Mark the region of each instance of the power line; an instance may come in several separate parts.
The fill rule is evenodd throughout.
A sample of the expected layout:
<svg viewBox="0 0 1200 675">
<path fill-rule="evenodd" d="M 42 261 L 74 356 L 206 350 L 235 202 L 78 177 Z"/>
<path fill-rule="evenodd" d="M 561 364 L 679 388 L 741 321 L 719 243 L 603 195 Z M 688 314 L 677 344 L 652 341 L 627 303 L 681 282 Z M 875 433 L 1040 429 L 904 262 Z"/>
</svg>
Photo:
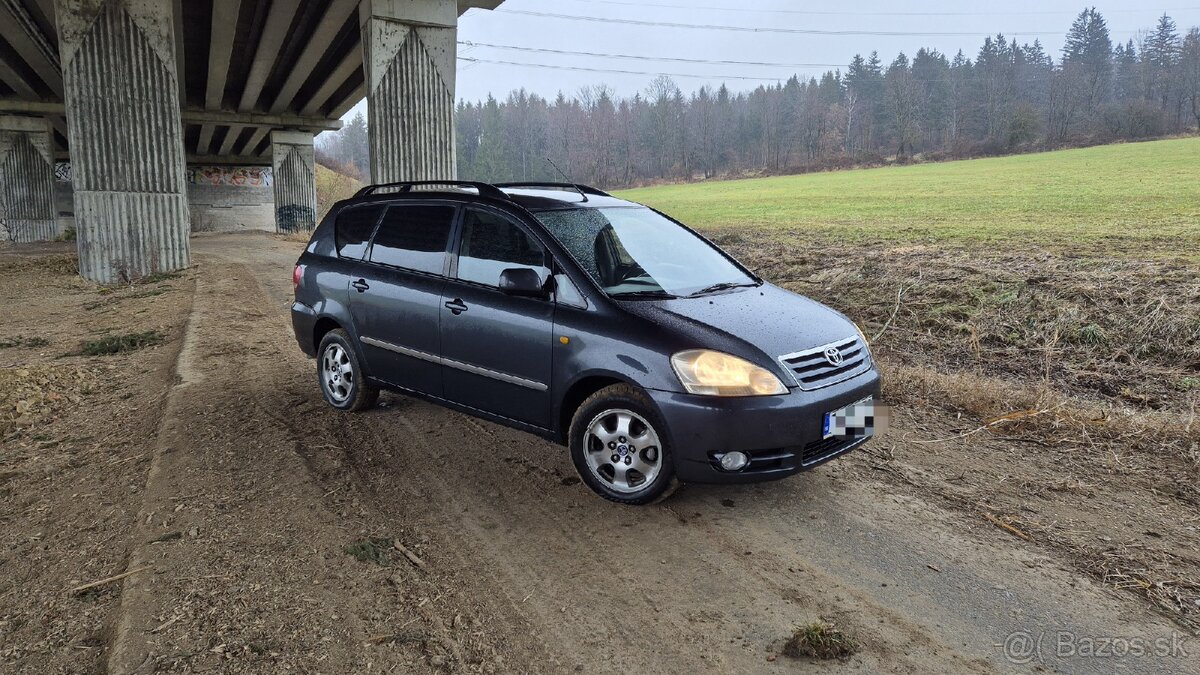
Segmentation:
<svg viewBox="0 0 1200 675">
<path fill-rule="evenodd" d="M 494 10 L 499 13 L 568 20 L 629 25 L 734 32 L 767 33 L 838 36 L 924 37 L 978 37 L 993 34 L 990 32 L 946 32 L 847 30 L 829 30 L 771 27 L 753 27 L 706 24 L 696 24 L 603 17 L 571 15 L 527 10 L 502 9 Z M 1061 36 L 1063 31 L 1008 31 L 1005 35 L 1016 36 Z"/>
<path fill-rule="evenodd" d="M 652 76 L 658 76 L 665 75 L 671 77 L 709 79 L 749 80 L 767 82 L 778 82 L 788 78 L 774 78 L 728 75 L 715 76 L 679 73 L 671 73 L 595 68 L 552 64 L 534 63 L 526 63 L 503 60 L 481 59 L 472 57 L 458 56 L 459 61 L 476 64 L 487 64 L 506 65 L 550 69 L 618 74 Z"/>
<path fill-rule="evenodd" d="M 787 77 L 759 77 L 749 76 L 682 73 L 674 73 L 655 71 L 639 71 L 539 63 L 529 63 L 504 60 L 483 59 L 458 55 L 457 60 L 471 64 L 502 65 L 547 69 L 645 76 L 662 76 L 711 80 L 745 80 L 765 82 L 782 82 L 795 77 L 802 82 L 819 78 L 794 74 Z M 928 83 L 943 83 L 948 84 L 953 81 L 949 76 L 941 79 L 911 78 L 913 82 Z M 1027 83 L 1043 81 L 1037 78 L 1014 78 L 1010 81 Z"/>
<path fill-rule="evenodd" d="M 814 63 L 787 63 L 744 61 L 695 59 L 676 57 L 661 57 L 560 50 L 509 45 L 502 45 L 469 41 L 458 41 L 459 45 L 470 47 L 480 47 L 505 50 L 575 56 L 581 56 L 646 61 L 659 61 L 713 65 L 761 66 L 772 67 L 795 68 L 843 68 L 846 64 Z"/>
<path fill-rule="evenodd" d="M 953 32 L 917 31 L 839 30 L 805 29 L 774 27 L 756 27 L 707 24 L 696 24 L 604 17 L 571 15 L 528 10 L 502 9 L 493 10 L 498 13 L 568 20 L 641 26 L 751 33 L 765 33 L 825 36 L 927 37 L 984 37 L 1001 34 L 1011 37 L 1019 36 L 1050 37 L 1064 35 L 1063 31 L 963 31 Z M 1136 34 L 1142 30 L 1109 30 L 1113 34 Z"/>
<path fill-rule="evenodd" d="M 625 0 L 571 0 L 579 3 L 639 7 L 650 7 L 681 10 L 701 10 L 716 11 L 817 16 L 906 16 L 923 17 L 1031 15 L 1054 16 L 1076 15 L 1075 10 L 1059 11 L 996 11 L 952 12 L 844 11 L 784 9 L 763 9 L 748 7 L 727 7 L 704 5 L 678 5 L 649 2 L 637 2 Z M 1165 8 L 1165 11 L 1200 11 L 1200 7 Z M 1104 14 L 1129 13 L 1141 13 L 1143 10 L 1109 10 Z"/>
</svg>

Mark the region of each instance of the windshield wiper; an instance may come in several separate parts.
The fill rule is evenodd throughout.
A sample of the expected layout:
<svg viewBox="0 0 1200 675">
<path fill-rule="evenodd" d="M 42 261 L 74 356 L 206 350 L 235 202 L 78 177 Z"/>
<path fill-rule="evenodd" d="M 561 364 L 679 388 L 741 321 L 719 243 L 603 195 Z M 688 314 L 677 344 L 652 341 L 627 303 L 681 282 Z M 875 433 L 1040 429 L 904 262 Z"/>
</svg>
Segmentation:
<svg viewBox="0 0 1200 675">
<path fill-rule="evenodd" d="M 640 290 L 638 291 L 630 291 L 610 294 L 610 297 L 618 299 L 677 299 L 679 296 L 670 293 L 663 290 Z"/>
<path fill-rule="evenodd" d="M 710 286 L 688 295 L 687 297 L 696 297 L 717 292 L 736 288 L 751 287 L 758 287 L 759 283 L 749 282 L 721 282 Z"/>
</svg>

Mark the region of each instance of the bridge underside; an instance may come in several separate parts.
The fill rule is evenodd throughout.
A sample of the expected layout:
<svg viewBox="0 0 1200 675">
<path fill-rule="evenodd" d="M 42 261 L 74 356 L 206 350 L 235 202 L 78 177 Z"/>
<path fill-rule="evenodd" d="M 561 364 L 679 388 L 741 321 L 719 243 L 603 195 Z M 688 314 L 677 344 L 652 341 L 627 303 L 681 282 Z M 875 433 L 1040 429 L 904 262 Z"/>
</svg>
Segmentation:
<svg viewBox="0 0 1200 675">
<path fill-rule="evenodd" d="M 188 265 L 188 236 L 197 217 L 196 186 L 253 187 L 273 196 L 277 223 L 286 229 L 311 227 L 315 208 L 312 135 L 341 127 L 339 118 L 366 96 L 370 102 L 372 170 L 378 180 L 454 178 L 452 118 L 457 17 L 471 7 L 494 8 L 498 0 L 0 0 L 0 177 L 20 184 L 0 190 L 0 237 L 32 242 L 57 233 L 56 219 L 68 175 L 83 276 L 105 282 Z"/>
</svg>

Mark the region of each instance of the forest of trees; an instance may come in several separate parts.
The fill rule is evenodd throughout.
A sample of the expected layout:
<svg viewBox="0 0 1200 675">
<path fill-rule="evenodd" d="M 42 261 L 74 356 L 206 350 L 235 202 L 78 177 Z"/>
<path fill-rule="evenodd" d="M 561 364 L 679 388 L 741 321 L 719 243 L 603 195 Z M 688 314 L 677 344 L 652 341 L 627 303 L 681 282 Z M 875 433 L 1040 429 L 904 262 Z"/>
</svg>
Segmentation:
<svg viewBox="0 0 1200 675">
<path fill-rule="evenodd" d="M 1114 45 L 1104 17 L 1092 7 L 1076 17 L 1057 60 L 1037 41 L 1023 45 L 1002 35 L 987 38 L 973 59 L 961 52 L 952 57 L 926 48 L 884 63 L 877 54 L 855 57 L 846 70 L 741 92 L 703 87 L 687 95 L 668 77 L 657 77 L 644 93 L 620 99 L 605 85 L 585 87 L 572 96 L 561 93 L 552 101 L 519 89 L 502 101 L 459 102 L 456 113 L 459 178 L 489 181 L 560 179 L 547 157 L 577 181 L 609 188 L 664 181 L 800 171 L 925 158 L 968 157 L 1155 137 L 1187 132 L 1200 126 L 1200 27 L 1183 33 L 1167 15 L 1139 39 Z M 367 174 L 366 123 L 358 118 L 319 148 L 324 161 Z"/>
</svg>

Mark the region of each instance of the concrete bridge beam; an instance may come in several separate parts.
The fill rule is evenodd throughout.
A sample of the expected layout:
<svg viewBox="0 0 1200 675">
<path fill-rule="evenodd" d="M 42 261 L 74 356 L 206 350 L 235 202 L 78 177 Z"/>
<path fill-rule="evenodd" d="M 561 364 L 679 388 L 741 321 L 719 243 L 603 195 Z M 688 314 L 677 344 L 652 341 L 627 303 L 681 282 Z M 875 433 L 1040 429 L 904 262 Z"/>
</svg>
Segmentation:
<svg viewBox="0 0 1200 675">
<path fill-rule="evenodd" d="M 271 144 L 273 164 L 276 224 L 276 231 L 282 233 L 289 232 L 310 231 L 315 227 L 317 206 L 314 143 L 313 135 L 307 132 L 285 131 L 271 131 Z"/>
<path fill-rule="evenodd" d="M 360 20 L 368 104 L 372 181 L 378 183 L 412 180 L 455 179 L 457 174 L 453 124 L 453 111 L 456 73 L 456 46 L 458 3 L 454 0 L 363 0 L 360 6 Z"/>
<path fill-rule="evenodd" d="M 82 276 L 98 282 L 115 282 L 188 266 L 190 229 L 174 29 L 173 0 L 55 0 L 71 150 L 76 222 Z"/>
<path fill-rule="evenodd" d="M 54 158 L 50 124 L 42 118 L 9 116 L 0 116 L 0 240 L 7 239 L 20 243 L 26 243 L 52 240 L 58 233 L 54 195 Z"/>
</svg>

